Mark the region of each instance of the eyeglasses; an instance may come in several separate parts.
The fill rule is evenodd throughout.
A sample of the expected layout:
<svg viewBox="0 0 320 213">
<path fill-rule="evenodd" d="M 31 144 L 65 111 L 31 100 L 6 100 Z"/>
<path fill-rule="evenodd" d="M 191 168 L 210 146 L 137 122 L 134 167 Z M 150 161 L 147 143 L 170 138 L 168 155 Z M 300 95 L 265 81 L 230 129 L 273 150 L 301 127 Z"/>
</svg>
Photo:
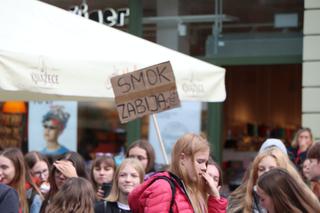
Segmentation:
<svg viewBox="0 0 320 213">
<path fill-rule="evenodd" d="M 57 126 L 53 126 L 45 124 L 43 126 L 45 129 L 54 130 L 58 128 Z"/>
<path fill-rule="evenodd" d="M 41 177 L 43 175 L 47 175 L 49 171 L 47 170 L 49 169 L 43 169 L 45 170 L 33 172 L 33 176 Z"/>
<path fill-rule="evenodd" d="M 108 157 L 113 158 L 113 154 L 108 152 L 106 153 L 101 152 L 97 152 L 95 155 L 97 156 L 95 157 Z"/>
<path fill-rule="evenodd" d="M 146 160 L 149 158 L 139 155 L 129 155 L 129 158 L 135 158 L 139 160 L 140 161 Z"/>
</svg>

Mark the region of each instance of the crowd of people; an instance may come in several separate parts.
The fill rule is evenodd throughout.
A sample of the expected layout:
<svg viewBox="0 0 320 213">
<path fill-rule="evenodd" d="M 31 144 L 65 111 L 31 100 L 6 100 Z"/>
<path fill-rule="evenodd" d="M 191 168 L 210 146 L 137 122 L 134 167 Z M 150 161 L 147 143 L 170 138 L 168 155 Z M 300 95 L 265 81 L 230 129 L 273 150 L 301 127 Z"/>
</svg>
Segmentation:
<svg viewBox="0 0 320 213">
<path fill-rule="evenodd" d="M 179 138 L 174 145 L 171 156 L 171 164 L 159 171 L 155 170 L 155 153 L 150 143 L 143 139 L 133 142 L 126 151 L 126 157 L 118 166 L 111 153 L 97 153 L 95 159 L 91 162 L 89 167 L 79 153 L 69 151 L 61 155 L 50 156 L 51 163 L 43 153 L 32 150 L 24 155 L 19 148 L 8 148 L 0 151 L 0 211 L 11 213 L 107 213 L 121 212 L 125 213 L 134 212 L 166 212 L 175 213 L 202 212 L 217 213 L 228 212 L 232 213 L 241 212 L 265 213 L 300 212 L 320 212 L 320 143 L 313 142 L 311 130 L 305 127 L 297 132 L 291 147 L 287 149 L 280 139 L 267 139 L 263 144 L 244 175 L 242 182 L 238 188 L 225 197 L 220 193 L 223 182 L 223 174 L 221 168 L 213 159 L 208 141 L 203 136 L 192 133 L 186 133 Z"/>
</svg>

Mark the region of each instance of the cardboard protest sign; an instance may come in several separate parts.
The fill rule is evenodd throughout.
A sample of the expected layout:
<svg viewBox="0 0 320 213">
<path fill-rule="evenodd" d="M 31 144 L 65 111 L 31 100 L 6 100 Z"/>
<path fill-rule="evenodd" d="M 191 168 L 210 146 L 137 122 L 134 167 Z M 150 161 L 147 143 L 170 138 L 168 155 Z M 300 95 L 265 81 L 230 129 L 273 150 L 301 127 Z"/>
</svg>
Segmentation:
<svg viewBox="0 0 320 213">
<path fill-rule="evenodd" d="M 115 100 L 121 123 L 125 123 L 148 114 L 155 113 L 175 108 L 180 106 L 180 100 L 177 92 L 175 79 L 170 62 L 165 62 L 132 72 L 111 78 L 111 82 L 115 96 Z"/>
</svg>

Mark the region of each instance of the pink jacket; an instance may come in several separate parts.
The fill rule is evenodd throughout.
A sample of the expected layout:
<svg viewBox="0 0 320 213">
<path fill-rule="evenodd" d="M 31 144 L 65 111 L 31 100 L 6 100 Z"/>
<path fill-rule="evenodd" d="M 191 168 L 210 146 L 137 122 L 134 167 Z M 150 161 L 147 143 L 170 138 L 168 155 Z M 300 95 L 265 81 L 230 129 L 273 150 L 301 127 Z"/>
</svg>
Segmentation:
<svg viewBox="0 0 320 213">
<path fill-rule="evenodd" d="M 170 204 L 172 197 L 172 191 L 169 182 L 165 180 L 160 179 L 149 185 L 153 178 L 157 176 L 165 176 L 170 177 L 170 174 L 167 172 L 161 172 L 163 173 L 158 173 L 150 178 L 145 182 L 137 187 L 130 193 L 129 198 L 129 202 L 130 208 L 133 213 L 149 213 L 153 212 L 162 213 L 168 213 L 170 209 Z M 194 212 L 188 197 L 185 191 L 183 184 L 180 179 L 175 176 L 171 174 L 172 175 L 171 179 L 173 179 L 176 187 L 176 189 L 173 207 L 173 213 L 192 213 Z M 226 198 L 217 199 L 210 196 L 208 200 L 208 213 L 222 213 L 226 212 L 227 202 Z"/>
</svg>

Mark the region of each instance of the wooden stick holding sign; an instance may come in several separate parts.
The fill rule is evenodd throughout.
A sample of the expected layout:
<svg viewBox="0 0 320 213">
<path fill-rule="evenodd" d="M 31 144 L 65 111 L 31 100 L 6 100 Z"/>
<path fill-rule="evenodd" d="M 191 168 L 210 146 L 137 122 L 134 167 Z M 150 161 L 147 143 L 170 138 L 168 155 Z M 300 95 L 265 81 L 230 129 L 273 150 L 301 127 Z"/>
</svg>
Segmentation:
<svg viewBox="0 0 320 213">
<path fill-rule="evenodd" d="M 158 123 L 156 114 L 152 114 L 153 121 L 155 126 L 156 131 L 158 140 L 163 154 L 164 159 L 166 164 L 168 165 L 169 163 L 166 151 L 165 150 L 164 143 L 161 136 L 160 129 Z"/>
<path fill-rule="evenodd" d="M 164 111 L 181 106 L 176 87 L 176 84 L 172 68 L 170 62 L 165 62 L 132 72 L 111 78 L 111 82 L 115 96 L 116 105 L 121 123 L 124 123 L 146 115 Z M 160 130 L 156 127 L 158 134 L 159 141 L 165 160 L 167 157 L 162 140 L 161 141 Z M 154 118 L 155 126 L 157 126 L 157 122 Z"/>
</svg>

